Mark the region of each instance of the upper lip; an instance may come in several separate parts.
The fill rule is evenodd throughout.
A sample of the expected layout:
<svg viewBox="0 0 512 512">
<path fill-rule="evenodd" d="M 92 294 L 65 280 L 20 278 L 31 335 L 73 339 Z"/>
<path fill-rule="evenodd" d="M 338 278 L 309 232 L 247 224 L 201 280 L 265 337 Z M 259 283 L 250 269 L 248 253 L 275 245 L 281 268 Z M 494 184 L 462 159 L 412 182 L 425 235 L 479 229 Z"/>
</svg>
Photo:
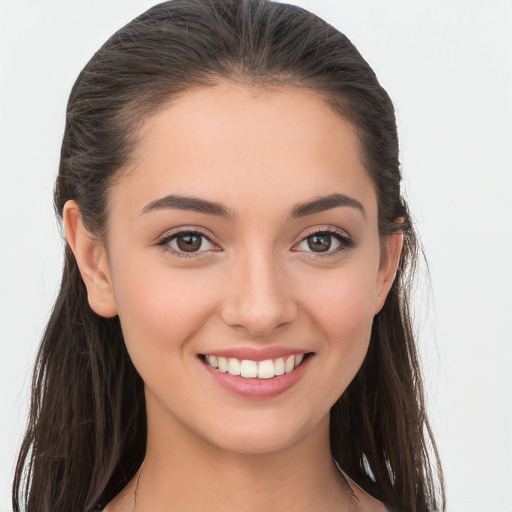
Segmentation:
<svg viewBox="0 0 512 512">
<path fill-rule="evenodd" d="M 246 347 L 241 347 L 221 349 L 217 350 L 213 349 L 203 353 L 202 355 L 211 355 L 228 358 L 234 358 L 242 360 L 262 361 L 272 359 L 277 359 L 281 357 L 287 357 L 293 355 L 310 353 L 310 351 L 302 349 L 277 346 L 260 348 Z"/>
</svg>

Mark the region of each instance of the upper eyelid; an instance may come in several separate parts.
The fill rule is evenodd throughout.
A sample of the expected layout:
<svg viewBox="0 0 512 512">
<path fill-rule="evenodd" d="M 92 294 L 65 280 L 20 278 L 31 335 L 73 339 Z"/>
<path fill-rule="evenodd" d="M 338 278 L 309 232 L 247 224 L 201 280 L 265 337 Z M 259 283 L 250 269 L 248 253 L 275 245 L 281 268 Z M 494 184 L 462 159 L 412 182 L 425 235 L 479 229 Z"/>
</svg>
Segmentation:
<svg viewBox="0 0 512 512">
<path fill-rule="evenodd" d="M 181 234 L 191 233 L 195 233 L 200 235 L 206 238 L 212 243 L 217 243 L 214 236 L 205 230 L 199 227 L 194 226 L 180 227 L 166 230 L 160 235 L 156 239 L 156 243 L 159 243 L 177 236 Z"/>
<path fill-rule="evenodd" d="M 300 237 L 299 242 L 303 240 L 308 237 L 318 233 L 327 233 L 336 234 L 341 236 L 345 238 L 352 239 L 352 236 L 345 230 L 337 227 L 329 226 L 316 226 L 301 233 Z"/>
</svg>

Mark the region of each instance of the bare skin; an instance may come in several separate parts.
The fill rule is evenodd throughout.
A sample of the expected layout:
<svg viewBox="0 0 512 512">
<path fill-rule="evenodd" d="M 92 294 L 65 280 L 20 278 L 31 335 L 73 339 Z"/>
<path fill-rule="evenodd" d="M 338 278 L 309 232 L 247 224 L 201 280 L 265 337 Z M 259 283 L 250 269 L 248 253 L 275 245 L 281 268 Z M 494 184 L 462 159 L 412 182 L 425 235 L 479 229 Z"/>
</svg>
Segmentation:
<svg viewBox="0 0 512 512">
<path fill-rule="evenodd" d="M 229 471 L 225 476 L 231 479 L 232 489 L 239 489 L 238 493 L 231 491 L 226 497 L 218 492 L 226 487 L 226 478 L 211 478 L 217 473 L 207 470 L 205 475 L 197 474 L 196 481 L 204 477 L 204 483 L 190 495 L 183 494 L 168 510 L 184 510 L 192 512 L 204 510 L 204 501 L 211 500 L 208 510 L 228 511 L 233 510 L 245 511 L 266 510 L 289 510 L 298 511 L 325 510 L 359 512 L 386 512 L 387 510 L 382 503 L 371 496 L 362 489 L 346 475 L 342 478 L 338 472 L 327 475 L 338 480 L 337 487 L 333 489 L 320 480 L 314 481 L 315 476 L 311 474 L 309 483 L 298 488 L 286 498 L 286 504 L 284 509 L 278 505 L 287 479 L 282 475 L 295 478 L 294 473 L 287 468 L 280 474 L 281 466 L 269 471 L 265 468 L 259 469 L 254 465 L 255 475 L 248 473 L 242 474 L 240 478 L 232 479 L 239 471 Z M 142 500 L 143 486 L 140 469 L 135 476 L 120 494 L 105 508 L 103 512 L 132 512 L 143 509 Z M 324 492 L 320 500 L 314 498 L 318 491 Z M 248 500 L 249 492 L 261 498 Z M 199 498 L 196 504 L 194 498 L 199 492 Z M 181 482 L 181 478 L 177 475 L 177 480 Z M 237 500 L 232 500 L 235 495 Z"/>
<path fill-rule="evenodd" d="M 91 236 L 83 227 L 76 203 L 68 202 L 65 209 L 66 236 L 78 262 L 93 310 L 105 317 L 119 315 L 128 351 L 145 384 L 148 425 L 147 452 L 136 495 L 136 512 L 254 511 L 378 512 L 383 506 L 340 475 L 332 460 L 329 447 L 329 410 L 357 373 L 367 351 L 373 316 L 380 310 L 394 278 L 402 244 L 402 235 L 387 236 L 383 245 L 378 232 L 376 193 L 360 156 L 356 138 L 350 125 L 330 110 L 316 93 L 292 88 L 260 89 L 223 82 L 214 87 L 189 91 L 146 122 L 134 162 L 110 193 L 107 244 Z M 263 378 L 250 380 L 223 374 L 208 362 L 210 355 L 235 354 L 244 349 L 255 356 L 271 351 L 308 354 L 291 372 L 291 385 L 262 395 Z M 104 509 L 108 512 L 133 512 L 136 478 Z M 286 376 L 275 376 L 276 382 L 285 382 Z"/>
</svg>

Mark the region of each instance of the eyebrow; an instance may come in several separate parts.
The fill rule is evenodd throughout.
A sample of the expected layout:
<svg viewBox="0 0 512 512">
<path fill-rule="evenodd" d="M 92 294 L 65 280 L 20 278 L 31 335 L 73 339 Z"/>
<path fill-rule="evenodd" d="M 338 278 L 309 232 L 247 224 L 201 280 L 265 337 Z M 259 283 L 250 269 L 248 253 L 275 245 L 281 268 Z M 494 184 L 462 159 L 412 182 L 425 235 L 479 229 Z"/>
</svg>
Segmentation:
<svg viewBox="0 0 512 512">
<path fill-rule="evenodd" d="M 360 211 L 366 219 L 366 212 L 364 207 L 361 202 L 347 195 L 338 193 L 334 193 L 326 196 L 319 197 L 313 200 L 296 205 L 292 211 L 291 216 L 293 218 L 303 217 L 339 207 L 350 207 L 355 208 Z"/>
<path fill-rule="evenodd" d="M 152 211 L 171 208 L 172 209 L 189 210 L 217 216 L 233 218 L 234 214 L 222 204 L 206 200 L 193 197 L 188 197 L 171 194 L 165 197 L 153 201 L 144 207 L 141 214 L 147 213 Z"/>
<path fill-rule="evenodd" d="M 163 209 L 174 209 L 195 211 L 201 213 L 217 216 L 231 218 L 235 217 L 234 213 L 223 204 L 194 197 L 181 196 L 172 194 L 151 202 L 143 208 L 141 215 L 150 212 Z M 297 204 L 293 209 L 289 218 L 298 218 L 322 212 L 328 210 L 340 207 L 350 207 L 355 208 L 361 212 L 366 219 L 366 213 L 364 207 L 360 202 L 353 198 L 344 194 L 336 193 L 325 196 L 319 197 L 310 201 Z"/>
</svg>

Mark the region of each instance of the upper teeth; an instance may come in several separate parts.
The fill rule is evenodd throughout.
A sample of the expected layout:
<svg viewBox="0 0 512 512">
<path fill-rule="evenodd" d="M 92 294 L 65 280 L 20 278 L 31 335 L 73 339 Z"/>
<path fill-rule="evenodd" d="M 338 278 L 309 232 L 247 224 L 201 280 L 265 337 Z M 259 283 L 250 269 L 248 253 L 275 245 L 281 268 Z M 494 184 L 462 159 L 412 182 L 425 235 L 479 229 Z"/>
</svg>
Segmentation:
<svg viewBox="0 0 512 512">
<path fill-rule="evenodd" d="M 217 369 L 222 372 L 227 372 L 232 375 L 239 375 L 246 378 L 252 378 L 269 379 L 281 375 L 285 373 L 289 373 L 303 361 L 304 354 L 296 354 L 285 358 L 281 357 L 274 360 L 270 359 L 262 361 L 256 361 L 244 359 L 218 357 L 214 355 L 206 355 L 205 358 L 209 365 Z"/>
</svg>

